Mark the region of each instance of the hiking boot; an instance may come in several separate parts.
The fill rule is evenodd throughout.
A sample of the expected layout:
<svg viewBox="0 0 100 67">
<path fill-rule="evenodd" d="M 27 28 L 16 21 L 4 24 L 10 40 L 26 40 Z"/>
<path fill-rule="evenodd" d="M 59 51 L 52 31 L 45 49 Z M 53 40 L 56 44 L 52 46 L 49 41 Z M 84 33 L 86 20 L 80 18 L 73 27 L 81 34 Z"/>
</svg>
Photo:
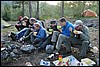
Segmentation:
<svg viewBox="0 0 100 67">
<path fill-rule="evenodd" d="M 11 38 L 14 42 L 16 39 L 16 34 L 15 34 L 11 32 Z"/>
<path fill-rule="evenodd" d="M 25 37 L 25 36 L 21 37 L 19 40 L 20 42 L 24 41 Z"/>
</svg>

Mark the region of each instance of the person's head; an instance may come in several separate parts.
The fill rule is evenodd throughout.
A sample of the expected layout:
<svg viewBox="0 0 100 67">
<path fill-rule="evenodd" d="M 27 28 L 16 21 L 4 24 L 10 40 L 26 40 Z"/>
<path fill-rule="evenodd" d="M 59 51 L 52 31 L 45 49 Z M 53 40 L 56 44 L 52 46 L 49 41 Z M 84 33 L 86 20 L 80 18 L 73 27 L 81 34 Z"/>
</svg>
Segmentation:
<svg viewBox="0 0 100 67">
<path fill-rule="evenodd" d="M 22 16 L 19 16 L 18 21 L 21 21 L 22 20 Z"/>
<path fill-rule="evenodd" d="M 40 26 L 40 24 L 38 23 L 34 23 L 34 26 L 35 30 L 39 30 Z"/>
<path fill-rule="evenodd" d="M 63 16 L 62 19 L 61 17 L 59 21 L 61 26 L 65 26 L 66 24 L 66 20 Z"/>
<path fill-rule="evenodd" d="M 23 21 L 27 22 L 29 18 L 26 16 L 24 16 L 23 19 Z"/>
<path fill-rule="evenodd" d="M 30 18 L 30 23 L 32 24 L 36 23 L 36 19 L 34 18 Z"/>
<path fill-rule="evenodd" d="M 53 20 L 52 21 L 51 19 L 50 24 L 52 27 L 57 25 L 57 23 L 55 19 Z"/>
<path fill-rule="evenodd" d="M 83 26 L 83 22 L 80 20 L 76 20 L 74 26 L 76 30 L 81 30 Z"/>
</svg>

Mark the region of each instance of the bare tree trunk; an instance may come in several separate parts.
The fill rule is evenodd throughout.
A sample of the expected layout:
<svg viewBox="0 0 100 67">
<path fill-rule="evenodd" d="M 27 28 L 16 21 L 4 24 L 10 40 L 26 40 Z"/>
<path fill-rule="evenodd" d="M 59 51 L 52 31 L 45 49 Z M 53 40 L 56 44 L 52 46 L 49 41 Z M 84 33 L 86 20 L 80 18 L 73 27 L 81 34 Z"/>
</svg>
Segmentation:
<svg viewBox="0 0 100 67">
<path fill-rule="evenodd" d="M 29 1 L 29 9 L 30 19 L 32 16 L 32 10 L 31 1 Z"/>
<path fill-rule="evenodd" d="M 24 18 L 24 1 L 22 1 L 22 15 Z"/>
<path fill-rule="evenodd" d="M 62 1 L 62 7 L 61 8 L 62 12 L 61 15 L 62 13 L 61 17 L 64 17 L 64 1 Z"/>
<path fill-rule="evenodd" d="M 37 1 L 37 8 L 36 15 L 36 19 L 40 20 L 39 19 L 39 1 Z"/>
<path fill-rule="evenodd" d="M 99 1 L 97 1 L 97 8 L 96 12 L 99 17 Z"/>
</svg>

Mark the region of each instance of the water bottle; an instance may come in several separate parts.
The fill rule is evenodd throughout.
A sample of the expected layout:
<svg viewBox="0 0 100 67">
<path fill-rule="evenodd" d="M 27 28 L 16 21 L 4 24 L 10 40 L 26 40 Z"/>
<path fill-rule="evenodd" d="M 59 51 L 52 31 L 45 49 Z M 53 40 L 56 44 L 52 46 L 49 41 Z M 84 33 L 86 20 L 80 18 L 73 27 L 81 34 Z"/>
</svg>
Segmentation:
<svg viewBox="0 0 100 67">
<path fill-rule="evenodd" d="M 59 55 L 59 61 L 62 62 L 62 55 Z"/>
</svg>

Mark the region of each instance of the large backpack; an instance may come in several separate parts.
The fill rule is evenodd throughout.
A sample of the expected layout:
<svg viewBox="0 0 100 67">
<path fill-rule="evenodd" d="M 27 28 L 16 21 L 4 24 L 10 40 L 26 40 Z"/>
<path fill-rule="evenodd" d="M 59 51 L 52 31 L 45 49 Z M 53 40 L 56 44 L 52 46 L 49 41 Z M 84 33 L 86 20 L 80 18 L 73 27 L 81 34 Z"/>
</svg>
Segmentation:
<svg viewBox="0 0 100 67">
<path fill-rule="evenodd" d="M 46 48 L 46 53 L 53 53 L 54 47 L 53 45 L 47 45 Z"/>
</svg>

